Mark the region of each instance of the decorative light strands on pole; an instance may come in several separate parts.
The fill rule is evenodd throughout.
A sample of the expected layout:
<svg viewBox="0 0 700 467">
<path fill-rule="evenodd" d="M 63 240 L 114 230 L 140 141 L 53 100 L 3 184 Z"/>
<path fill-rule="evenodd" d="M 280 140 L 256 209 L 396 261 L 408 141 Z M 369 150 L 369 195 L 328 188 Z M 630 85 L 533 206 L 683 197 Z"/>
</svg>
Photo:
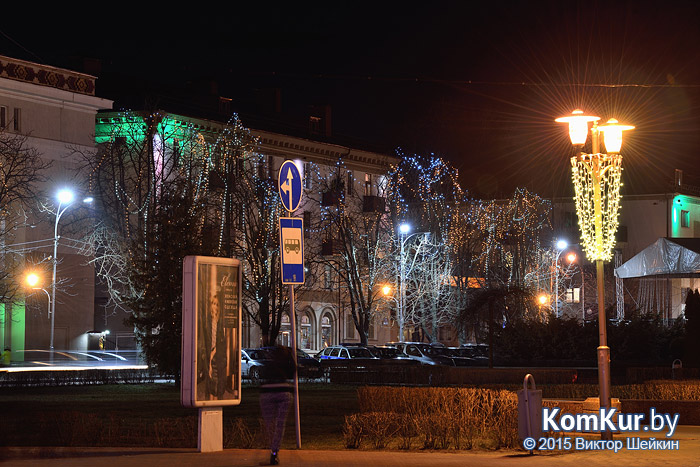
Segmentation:
<svg viewBox="0 0 700 467">
<path fill-rule="evenodd" d="M 612 258 L 612 251 L 616 243 L 615 235 L 618 227 L 618 219 L 621 195 L 620 194 L 622 165 L 622 157 L 618 154 L 583 154 L 571 158 L 572 170 L 572 178 L 575 190 L 575 200 L 581 234 L 581 243 L 587 258 L 591 261 L 601 260 L 608 261 Z"/>
</svg>

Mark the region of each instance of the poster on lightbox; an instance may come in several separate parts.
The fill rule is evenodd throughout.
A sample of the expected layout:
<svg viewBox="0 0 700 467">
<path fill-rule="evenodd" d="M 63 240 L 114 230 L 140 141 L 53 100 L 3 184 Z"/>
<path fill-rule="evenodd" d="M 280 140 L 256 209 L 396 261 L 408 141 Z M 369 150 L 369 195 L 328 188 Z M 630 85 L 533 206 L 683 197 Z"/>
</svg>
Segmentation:
<svg viewBox="0 0 700 467">
<path fill-rule="evenodd" d="M 241 309 L 240 296 L 240 262 L 225 258 L 189 257 L 185 261 L 183 287 L 183 370 L 182 401 L 184 405 L 197 407 L 208 406 L 234 405 L 240 402 L 240 313 Z"/>
</svg>

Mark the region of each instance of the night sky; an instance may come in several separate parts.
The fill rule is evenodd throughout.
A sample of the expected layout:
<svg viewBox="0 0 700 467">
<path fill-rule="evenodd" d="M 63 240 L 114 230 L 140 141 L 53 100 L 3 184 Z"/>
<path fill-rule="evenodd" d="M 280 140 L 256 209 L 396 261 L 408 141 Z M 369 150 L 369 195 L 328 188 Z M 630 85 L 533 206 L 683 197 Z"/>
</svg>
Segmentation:
<svg viewBox="0 0 700 467">
<path fill-rule="evenodd" d="M 476 195 L 505 196 L 516 186 L 525 186 L 545 196 L 569 196 L 571 191 L 569 157 L 572 153 L 565 126 L 552 121 L 577 107 L 606 119 L 613 117 L 636 126 L 623 145 L 625 189 L 629 192 L 660 192 L 677 167 L 684 170 L 685 182 L 700 185 L 699 150 L 700 141 L 700 2 L 671 1 L 667 2 L 562 1 L 458 2 L 256 2 L 216 8 L 211 4 L 163 9 L 131 8 L 123 3 L 93 5 L 94 13 L 47 11 L 40 17 L 25 14 L 22 21 L 2 21 L 0 28 L 0 54 L 98 74 L 98 95 L 116 100 L 115 107 L 135 107 L 132 89 L 207 88 L 215 81 L 219 95 L 230 97 L 240 113 L 271 110 L 273 89 L 279 89 L 283 114 L 302 116 L 311 105 L 331 105 L 335 140 L 392 154 L 399 147 L 406 153 L 438 154 L 457 165 L 466 188 Z"/>
</svg>

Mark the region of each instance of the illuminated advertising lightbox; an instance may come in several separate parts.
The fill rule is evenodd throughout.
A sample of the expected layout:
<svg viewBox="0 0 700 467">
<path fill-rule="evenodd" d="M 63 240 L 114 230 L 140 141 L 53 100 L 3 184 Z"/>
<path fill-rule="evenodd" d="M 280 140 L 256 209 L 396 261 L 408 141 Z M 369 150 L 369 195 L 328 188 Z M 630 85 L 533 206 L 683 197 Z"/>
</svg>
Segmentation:
<svg viewBox="0 0 700 467">
<path fill-rule="evenodd" d="M 241 399 L 241 326 L 241 289 L 242 277 L 240 261 L 235 259 L 198 256 L 186 256 L 183 265 L 182 345 L 181 380 L 181 404 L 187 407 L 212 407 L 239 404 Z"/>
</svg>

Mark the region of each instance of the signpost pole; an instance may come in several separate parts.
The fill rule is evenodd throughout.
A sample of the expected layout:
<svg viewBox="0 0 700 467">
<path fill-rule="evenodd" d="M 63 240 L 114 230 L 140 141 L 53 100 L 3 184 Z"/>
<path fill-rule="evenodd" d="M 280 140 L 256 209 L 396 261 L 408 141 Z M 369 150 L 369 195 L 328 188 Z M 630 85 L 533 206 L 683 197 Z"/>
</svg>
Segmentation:
<svg viewBox="0 0 700 467">
<path fill-rule="evenodd" d="M 292 351 L 294 358 L 296 368 L 294 374 L 294 398 L 295 418 L 296 440 L 296 445 L 298 449 L 301 449 L 300 417 L 299 408 L 298 362 L 297 349 L 296 317 L 295 308 L 294 285 L 290 284 L 289 286 L 290 306 L 290 317 L 292 332 Z"/>
<path fill-rule="evenodd" d="M 303 192 L 302 175 L 293 161 L 285 161 L 280 168 L 278 180 L 278 188 L 281 201 L 288 214 L 288 218 L 280 218 L 280 254 L 282 277 L 282 284 L 289 284 L 290 322 L 291 320 L 292 340 L 291 345 L 295 363 L 294 382 L 294 395 L 296 442 L 297 449 L 301 449 L 301 440 L 299 402 L 299 391 L 297 339 L 294 284 L 304 284 L 303 245 L 303 220 L 292 217 L 293 212 L 298 208 Z M 285 245 L 287 248 L 286 252 L 290 257 L 285 257 Z"/>
</svg>

